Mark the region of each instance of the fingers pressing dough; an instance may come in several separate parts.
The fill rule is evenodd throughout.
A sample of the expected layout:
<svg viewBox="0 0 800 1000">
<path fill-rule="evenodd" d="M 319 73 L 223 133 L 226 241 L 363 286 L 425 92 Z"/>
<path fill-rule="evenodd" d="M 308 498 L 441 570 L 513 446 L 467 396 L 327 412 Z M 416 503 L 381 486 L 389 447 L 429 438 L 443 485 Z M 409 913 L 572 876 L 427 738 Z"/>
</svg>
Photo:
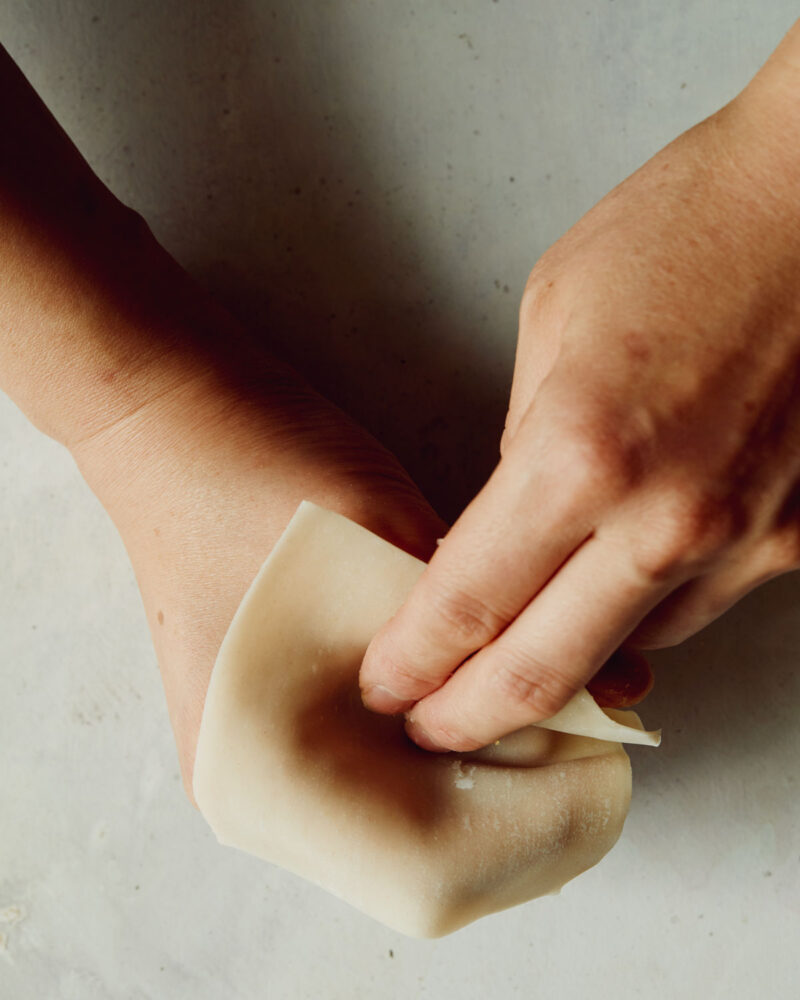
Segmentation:
<svg viewBox="0 0 800 1000">
<path fill-rule="evenodd" d="M 518 731 L 480 752 L 434 756 L 414 746 L 404 734 L 402 719 L 372 714 L 361 705 L 357 673 L 369 640 L 403 602 L 425 565 L 344 517 L 303 502 L 243 600 L 220 649 L 206 697 L 193 778 L 195 800 L 221 843 L 234 846 L 298 873 L 393 928 L 413 936 L 438 937 L 490 913 L 560 889 L 563 884 L 600 860 L 619 837 L 631 798 L 630 765 L 619 740 L 656 743 L 658 734 L 646 734 L 632 712 L 604 712 L 585 691 L 548 723 Z"/>
</svg>

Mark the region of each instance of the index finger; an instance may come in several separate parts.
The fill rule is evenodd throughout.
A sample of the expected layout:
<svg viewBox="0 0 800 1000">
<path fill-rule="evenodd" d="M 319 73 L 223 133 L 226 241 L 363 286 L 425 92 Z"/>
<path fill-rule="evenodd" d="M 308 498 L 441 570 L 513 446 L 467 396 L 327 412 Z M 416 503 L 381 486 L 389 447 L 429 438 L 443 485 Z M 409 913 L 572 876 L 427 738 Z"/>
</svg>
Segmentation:
<svg viewBox="0 0 800 1000">
<path fill-rule="evenodd" d="M 596 497 L 590 496 L 576 466 L 565 453 L 545 455 L 538 449 L 542 459 L 522 464 L 516 457 L 517 448 L 512 447 L 497 467 L 489 481 L 446 536 L 404 605 L 373 639 L 362 662 L 360 682 L 365 705 L 375 711 L 392 713 L 406 710 L 442 685 L 467 657 L 490 642 L 508 626 L 565 561 L 591 535 Z"/>
</svg>

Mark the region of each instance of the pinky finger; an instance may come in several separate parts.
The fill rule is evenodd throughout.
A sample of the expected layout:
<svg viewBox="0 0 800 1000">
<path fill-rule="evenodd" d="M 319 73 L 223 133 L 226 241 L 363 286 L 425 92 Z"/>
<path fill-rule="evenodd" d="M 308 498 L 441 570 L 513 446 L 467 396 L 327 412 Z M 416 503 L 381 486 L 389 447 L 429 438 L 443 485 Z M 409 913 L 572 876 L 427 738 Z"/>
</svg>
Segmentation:
<svg viewBox="0 0 800 1000">
<path fill-rule="evenodd" d="M 628 644 L 638 649 L 657 649 L 677 645 L 700 631 L 723 614 L 751 591 L 774 577 L 798 568 L 798 561 L 792 546 L 788 546 L 782 537 L 773 536 L 756 544 L 720 568 L 684 584 L 668 596 L 643 619 L 628 639 Z"/>
</svg>

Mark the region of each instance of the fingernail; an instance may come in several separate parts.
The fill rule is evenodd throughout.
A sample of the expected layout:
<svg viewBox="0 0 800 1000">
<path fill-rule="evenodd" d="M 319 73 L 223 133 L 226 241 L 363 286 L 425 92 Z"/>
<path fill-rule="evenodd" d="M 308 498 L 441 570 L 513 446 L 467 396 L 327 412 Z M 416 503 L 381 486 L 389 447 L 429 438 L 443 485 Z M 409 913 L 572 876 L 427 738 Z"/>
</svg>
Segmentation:
<svg viewBox="0 0 800 1000">
<path fill-rule="evenodd" d="M 362 701 L 366 707 L 379 713 L 388 714 L 398 714 L 409 710 L 414 704 L 413 700 L 402 700 L 387 688 L 381 685 L 372 685 L 362 690 Z"/>
<path fill-rule="evenodd" d="M 424 729 L 417 723 L 411 720 L 407 720 L 405 728 L 409 738 L 421 748 L 428 751 L 442 753 L 450 752 L 448 748 L 443 747 L 436 743 Z"/>
</svg>

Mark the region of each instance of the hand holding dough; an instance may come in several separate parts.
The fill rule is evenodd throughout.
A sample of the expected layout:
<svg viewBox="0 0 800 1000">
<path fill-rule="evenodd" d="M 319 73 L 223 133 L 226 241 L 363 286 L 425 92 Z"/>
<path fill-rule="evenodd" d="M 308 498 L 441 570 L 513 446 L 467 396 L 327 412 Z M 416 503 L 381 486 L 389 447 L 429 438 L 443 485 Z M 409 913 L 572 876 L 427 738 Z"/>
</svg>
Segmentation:
<svg viewBox="0 0 800 1000">
<path fill-rule="evenodd" d="M 644 733 L 633 712 L 603 712 L 585 691 L 549 722 L 514 733 L 493 746 L 468 755 L 429 755 L 406 738 L 401 720 L 368 712 L 361 704 L 357 671 L 370 638 L 402 603 L 425 565 L 344 517 L 303 502 L 243 600 L 220 649 L 208 690 L 197 749 L 193 782 L 196 801 L 221 843 L 240 848 L 302 875 L 392 927 L 414 936 L 440 936 L 484 915 L 553 891 L 598 861 L 618 839 L 630 800 L 630 766 L 620 741 L 657 743 L 658 735 Z"/>
</svg>

